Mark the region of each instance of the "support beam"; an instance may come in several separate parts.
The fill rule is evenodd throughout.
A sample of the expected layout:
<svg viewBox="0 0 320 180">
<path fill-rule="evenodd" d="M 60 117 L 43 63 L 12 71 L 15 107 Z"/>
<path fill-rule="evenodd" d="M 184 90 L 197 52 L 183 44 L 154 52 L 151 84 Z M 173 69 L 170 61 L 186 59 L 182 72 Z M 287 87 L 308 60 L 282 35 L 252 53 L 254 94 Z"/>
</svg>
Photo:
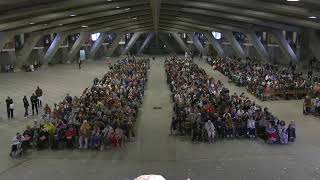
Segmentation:
<svg viewBox="0 0 320 180">
<path fill-rule="evenodd" d="M 88 38 L 89 34 L 88 32 L 81 32 L 80 35 L 76 41 L 73 45 L 68 55 L 68 60 L 72 62 L 74 58 L 79 52 L 79 51 L 87 38 Z"/>
<path fill-rule="evenodd" d="M 174 32 L 170 34 L 172 34 L 172 35 L 179 45 L 184 52 L 189 52 L 190 51 L 181 38 L 178 33 Z"/>
<path fill-rule="evenodd" d="M 246 55 L 244 51 L 239 42 L 238 42 L 234 36 L 232 31 L 224 31 L 223 33 L 228 41 L 232 44 L 231 45 L 237 54 L 240 58 L 245 59 L 246 57 Z"/>
<path fill-rule="evenodd" d="M 144 42 L 140 48 L 138 52 L 138 54 L 142 54 L 144 50 L 146 47 L 146 45 L 147 47 L 153 38 L 154 38 L 155 34 L 154 32 L 150 32 L 146 38 Z"/>
<path fill-rule="evenodd" d="M 214 38 L 214 37 L 211 32 L 208 32 L 204 34 L 211 43 L 213 47 L 216 51 L 219 56 L 221 57 L 225 57 L 225 53 L 223 48 L 218 40 Z"/>
<path fill-rule="evenodd" d="M 10 36 L 8 33 L 4 32 L 0 32 L 0 53 L 1 51 L 4 47 L 8 41 L 9 40 L 9 36 Z"/>
<path fill-rule="evenodd" d="M 109 57 L 113 55 L 114 51 L 116 50 L 119 45 L 119 43 L 122 39 L 123 41 L 124 35 L 124 33 L 118 33 L 110 46 L 107 53 L 107 57 L 108 55 Z"/>
<path fill-rule="evenodd" d="M 52 59 L 58 50 L 61 44 L 65 39 L 67 36 L 67 34 L 63 33 L 59 32 L 61 33 L 57 33 L 56 38 L 55 36 L 54 40 L 51 44 L 44 57 L 42 64 L 44 65 L 48 65 L 48 64 Z"/>
<path fill-rule="evenodd" d="M 102 44 L 108 36 L 108 34 L 106 33 L 100 33 L 99 37 L 92 46 L 90 50 L 89 57 L 92 59 L 94 59 L 97 52 L 101 46 Z"/>
<path fill-rule="evenodd" d="M 16 66 L 17 68 L 21 68 L 22 64 L 23 66 L 25 62 L 26 62 L 30 55 L 34 47 L 38 42 L 42 36 L 40 35 L 35 35 L 31 34 L 26 40 L 24 44 L 22 49 L 18 52 L 17 57 L 17 61 Z"/>
<path fill-rule="evenodd" d="M 254 31 L 247 33 L 247 36 L 249 40 L 254 46 L 258 53 L 261 59 L 265 61 L 269 61 L 270 59 L 268 53 L 266 49 L 262 43 L 260 39 L 259 39 Z"/>
<path fill-rule="evenodd" d="M 276 41 L 277 41 L 280 46 L 281 51 L 292 61 L 296 62 L 294 63 L 299 63 L 299 60 L 297 56 L 292 48 L 284 36 L 281 31 L 272 31 L 272 35 L 274 36 Z"/>
<path fill-rule="evenodd" d="M 139 38 L 140 37 L 142 33 L 141 32 L 138 32 L 134 33 L 127 45 L 122 53 L 122 55 L 123 55 L 127 54 L 132 47 Z"/>
<path fill-rule="evenodd" d="M 155 31 L 157 34 L 158 29 L 159 21 L 160 12 L 161 0 L 149 0 L 152 2 L 150 2 L 152 10 L 153 19 Z"/>
<path fill-rule="evenodd" d="M 187 34 L 188 36 L 193 42 L 195 46 L 202 55 L 207 55 L 206 51 L 202 44 L 196 35 L 192 32 L 193 33 L 189 33 Z"/>
</svg>

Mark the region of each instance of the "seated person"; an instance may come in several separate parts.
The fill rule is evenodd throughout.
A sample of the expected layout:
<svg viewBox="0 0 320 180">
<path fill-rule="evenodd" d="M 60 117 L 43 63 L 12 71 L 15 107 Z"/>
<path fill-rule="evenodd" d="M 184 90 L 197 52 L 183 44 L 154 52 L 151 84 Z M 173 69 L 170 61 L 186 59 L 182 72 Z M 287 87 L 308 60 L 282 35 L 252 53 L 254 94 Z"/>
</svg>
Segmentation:
<svg viewBox="0 0 320 180">
<path fill-rule="evenodd" d="M 37 149 L 39 150 L 43 150 L 45 148 L 49 141 L 49 132 L 43 127 L 45 126 L 41 126 L 38 134 L 37 143 Z"/>
<path fill-rule="evenodd" d="M 67 148 L 72 149 L 73 149 L 74 145 L 73 147 L 74 143 L 74 139 L 76 134 L 72 126 L 69 126 L 67 129 L 66 133 L 65 131 L 66 143 Z"/>
<path fill-rule="evenodd" d="M 278 136 L 276 128 L 274 128 L 270 122 L 266 128 L 266 131 L 267 143 L 272 143 L 270 144 L 275 143 L 276 143 L 278 138 Z"/>
<path fill-rule="evenodd" d="M 15 156 L 21 153 L 22 152 L 21 149 L 22 137 L 20 133 L 15 133 L 17 134 L 13 137 L 12 142 L 10 156 L 12 156 L 10 157 Z"/>
</svg>

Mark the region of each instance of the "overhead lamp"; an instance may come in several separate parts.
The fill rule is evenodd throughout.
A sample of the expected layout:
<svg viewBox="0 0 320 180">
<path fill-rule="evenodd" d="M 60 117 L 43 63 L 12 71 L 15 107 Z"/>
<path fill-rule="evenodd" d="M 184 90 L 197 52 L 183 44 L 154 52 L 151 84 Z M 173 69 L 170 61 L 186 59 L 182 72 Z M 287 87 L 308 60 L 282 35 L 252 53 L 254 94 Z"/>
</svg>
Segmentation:
<svg viewBox="0 0 320 180">
<path fill-rule="evenodd" d="M 59 24 L 59 26 L 63 26 L 63 24 Z"/>
<path fill-rule="evenodd" d="M 44 26 L 47 26 L 49 24 L 44 24 Z"/>
<path fill-rule="evenodd" d="M 73 14 L 68 15 L 71 17 L 75 17 L 77 15 Z"/>
<path fill-rule="evenodd" d="M 137 20 L 137 17 L 134 17 L 131 19 L 136 20 Z"/>
<path fill-rule="evenodd" d="M 31 25 L 32 25 L 36 24 L 33 22 L 28 23 Z"/>
<path fill-rule="evenodd" d="M 316 19 L 318 17 L 314 16 L 310 16 L 307 18 L 312 19 Z"/>
<path fill-rule="evenodd" d="M 121 7 L 117 6 L 116 8 L 119 9 Z"/>
<path fill-rule="evenodd" d="M 285 1 L 292 2 L 297 2 L 301 0 L 287 0 Z"/>
<path fill-rule="evenodd" d="M 106 1 L 111 2 L 113 0 L 108 0 Z"/>
<path fill-rule="evenodd" d="M 80 26 L 83 28 L 87 28 L 89 26 L 85 25 Z"/>
<path fill-rule="evenodd" d="M 131 9 L 132 8 L 127 8 L 124 10 L 128 10 L 127 11 Z"/>
</svg>

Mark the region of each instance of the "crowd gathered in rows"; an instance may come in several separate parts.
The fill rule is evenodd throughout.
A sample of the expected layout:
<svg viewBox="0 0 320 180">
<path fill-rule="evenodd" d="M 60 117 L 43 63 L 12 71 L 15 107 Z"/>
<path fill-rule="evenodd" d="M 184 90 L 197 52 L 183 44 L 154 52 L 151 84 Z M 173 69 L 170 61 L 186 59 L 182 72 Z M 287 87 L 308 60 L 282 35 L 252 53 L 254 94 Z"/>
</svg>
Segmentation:
<svg viewBox="0 0 320 180">
<path fill-rule="evenodd" d="M 166 60 L 165 65 L 167 76 L 167 82 L 171 88 L 174 105 L 174 110 L 175 114 L 171 123 L 171 131 L 183 134 L 191 133 L 192 141 L 207 141 L 211 142 L 215 139 L 248 137 L 253 138 L 260 137 L 264 139 L 269 143 L 275 143 L 286 144 L 294 141 L 296 137 L 294 120 L 288 124 L 274 116 L 267 108 L 263 108 L 250 99 L 244 94 L 231 93 L 223 85 L 220 81 L 208 76 L 204 70 L 200 68 L 188 58 L 181 58 L 173 57 Z"/>
<path fill-rule="evenodd" d="M 219 71 L 230 78 L 234 82 L 239 86 L 247 86 L 248 90 L 260 98 L 267 97 L 274 93 L 278 95 L 297 95 L 302 99 L 311 89 L 314 82 L 311 70 L 308 74 L 308 78 L 304 77 L 302 72 L 296 72 L 296 66 L 292 64 L 286 67 L 278 65 L 247 59 L 245 62 L 240 59 L 232 58 L 226 57 L 228 58 L 209 58 L 209 62 L 213 67 L 214 69 Z"/>
<path fill-rule="evenodd" d="M 117 61 L 101 79 L 95 78 L 92 86 L 85 89 L 80 97 L 72 97 L 68 95 L 60 102 L 51 107 L 46 104 L 44 114 L 40 120 L 35 121 L 33 126 L 28 126 L 26 130 L 21 134 L 17 133 L 13 139 L 12 152 L 16 152 L 17 149 L 25 150 L 30 147 L 36 147 L 39 151 L 46 148 L 57 149 L 61 148 L 100 149 L 104 147 L 124 147 L 124 142 L 135 136 L 135 129 L 134 125 L 137 117 L 138 109 L 142 102 L 144 97 L 144 90 L 147 79 L 147 73 L 150 66 L 148 59 L 141 59 L 127 58 L 122 60 Z"/>
</svg>

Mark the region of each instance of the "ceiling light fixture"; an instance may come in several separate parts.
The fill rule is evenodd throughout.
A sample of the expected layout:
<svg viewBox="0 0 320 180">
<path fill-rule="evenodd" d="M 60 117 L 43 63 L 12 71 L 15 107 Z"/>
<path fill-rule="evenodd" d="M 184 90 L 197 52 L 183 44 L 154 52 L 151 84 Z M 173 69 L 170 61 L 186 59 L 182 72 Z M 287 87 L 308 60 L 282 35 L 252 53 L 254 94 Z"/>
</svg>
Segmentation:
<svg viewBox="0 0 320 180">
<path fill-rule="evenodd" d="M 36 24 L 33 22 L 28 23 L 31 25 L 32 25 Z"/>
<path fill-rule="evenodd" d="M 132 8 L 127 8 L 124 10 L 128 10 L 127 11 L 131 9 Z"/>
<path fill-rule="evenodd" d="M 311 16 L 307 18 L 311 19 L 316 19 L 318 17 L 314 16 Z"/>
<path fill-rule="evenodd" d="M 133 17 L 133 20 L 137 20 L 137 17 Z"/>
<path fill-rule="evenodd" d="M 292 2 L 297 2 L 301 0 L 287 0 L 285 1 Z"/>
<path fill-rule="evenodd" d="M 111 2 L 113 0 L 108 0 L 106 1 Z"/>
<path fill-rule="evenodd" d="M 63 24 L 59 24 L 59 26 L 63 26 Z"/>
<path fill-rule="evenodd" d="M 117 6 L 116 8 L 119 9 L 121 7 Z"/>
<path fill-rule="evenodd" d="M 71 14 L 70 17 L 75 17 L 76 15 L 75 14 Z"/>
<path fill-rule="evenodd" d="M 85 25 L 80 26 L 83 28 L 87 28 L 89 26 Z"/>
</svg>

